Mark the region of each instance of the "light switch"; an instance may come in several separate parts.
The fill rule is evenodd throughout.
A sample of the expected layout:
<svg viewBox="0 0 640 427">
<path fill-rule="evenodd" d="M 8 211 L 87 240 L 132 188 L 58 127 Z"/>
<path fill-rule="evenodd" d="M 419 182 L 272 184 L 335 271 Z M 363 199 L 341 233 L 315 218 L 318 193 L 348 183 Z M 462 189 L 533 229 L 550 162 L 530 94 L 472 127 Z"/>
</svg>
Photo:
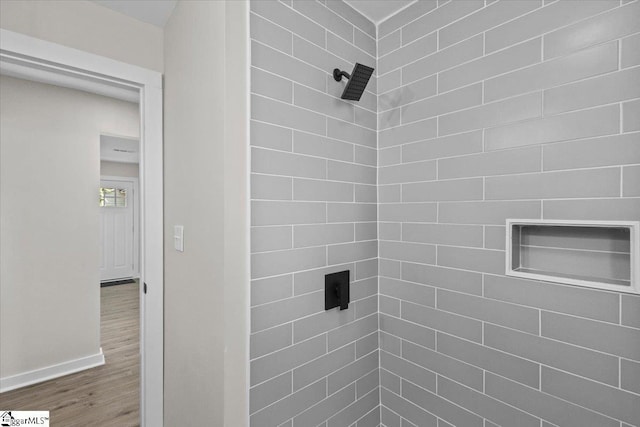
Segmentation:
<svg viewBox="0 0 640 427">
<path fill-rule="evenodd" d="M 174 246 L 175 250 L 180 252 L 184 252 L 184 226 L 180 225 L 175 225 L 174 228 Z"/>
</svg>

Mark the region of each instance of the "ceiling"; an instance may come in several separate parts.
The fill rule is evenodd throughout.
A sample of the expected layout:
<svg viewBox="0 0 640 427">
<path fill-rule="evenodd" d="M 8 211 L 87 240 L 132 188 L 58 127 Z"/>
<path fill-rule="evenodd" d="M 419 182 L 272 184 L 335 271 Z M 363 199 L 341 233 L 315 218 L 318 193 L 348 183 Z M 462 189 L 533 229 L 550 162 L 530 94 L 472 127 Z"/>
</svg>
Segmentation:
<svg viewBox="0 0 640 427">
<path fill-rule="evenodd" d="M 418 0 L 383 0 L 385 1 L 377 0 L 343 0 L 348 4 L 375 23 L 376 25 L 408 6 L 416 2 Z"/>
<path fill-rule="evenodd" d="M 144 22 L 163 28 L 177 4 L 177 0 L 91 0 L 96 3 Z M 346 0 L 344 1 L 368 18 L 376 24 L 378 24 L 401 10 L 414 3 L 419 0 Z"/>
<path fill-rule="evenodd" d="M 144 22 L 163 28 L 177 4 L 177 0 L 91 0 L 96 3 Z"/>
</svg>

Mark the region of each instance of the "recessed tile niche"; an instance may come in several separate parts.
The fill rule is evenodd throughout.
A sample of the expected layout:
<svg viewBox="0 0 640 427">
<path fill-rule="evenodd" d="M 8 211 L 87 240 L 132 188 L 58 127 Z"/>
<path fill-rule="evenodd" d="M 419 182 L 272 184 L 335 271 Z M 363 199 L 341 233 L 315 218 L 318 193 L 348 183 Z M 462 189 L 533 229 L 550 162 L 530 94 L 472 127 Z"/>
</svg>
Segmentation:
<svg viewBox="0 0 640 427">
<path fill-rule="evenodd" d="M 507 219 L 506 224 L 507 235 L 506 254 L 506 274 L 511 276 L 632 293 L 640 293 L 638 273 L 640 266 L 638 245 L 639 241 L 640 222 L 561 221 L 547 220 L 527 220 Z"/>
</svg>

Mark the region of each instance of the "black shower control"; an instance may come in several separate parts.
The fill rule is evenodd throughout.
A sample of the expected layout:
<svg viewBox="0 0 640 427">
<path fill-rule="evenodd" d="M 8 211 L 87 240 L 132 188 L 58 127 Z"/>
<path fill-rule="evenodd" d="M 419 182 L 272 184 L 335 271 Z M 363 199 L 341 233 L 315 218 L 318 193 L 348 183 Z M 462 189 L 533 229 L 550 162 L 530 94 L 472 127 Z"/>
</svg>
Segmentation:
<svg viewBox="0 0 640 427">
<path fill-rule="evenodd" d="M 338 272 L 325 275 L 325 311 L 339 306 L 342 311 L 348 308 L 349 300 L 350 273 L 349 269 L 344 271 Z"/>
</svg>

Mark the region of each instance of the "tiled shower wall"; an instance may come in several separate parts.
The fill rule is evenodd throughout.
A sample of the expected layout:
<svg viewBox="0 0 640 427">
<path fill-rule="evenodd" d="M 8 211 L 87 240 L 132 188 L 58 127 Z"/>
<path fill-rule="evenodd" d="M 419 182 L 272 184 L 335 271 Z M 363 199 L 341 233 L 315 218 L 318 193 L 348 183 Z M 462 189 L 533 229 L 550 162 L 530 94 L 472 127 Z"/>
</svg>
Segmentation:
<svg viewBox="0 0 640 427">
<path fill-rule="evenodd" d="M 505 218 L 640 220 L 640 4 L 636 1 L 455 1 L 419 2 L 378 26 L 379 195 L 381 418 L 386 427 L 428 426 L 589 427 L 640 425 L 640 298 L 633 295 L 510 278 L 504 275 Z"/>
<path fill-rule="evenodd" d="M 339 98 L 345 83 L 334 82 L 331 73 L 336 66 L 350 72 L 355 61 L 375 66 L 376 46 L 374 25 L 341 1 L 320 2 L 304 1 L 283 2 L 259 0 L 251 2 L 251 157 L 252 237 L 250 422 L 252 427 L 286 426 L 293 427 L 328 426 L 378 427 L 379 421 L 378 305 L 377 300 L 376 83 L 374 77 L 360 103 L 347 103 Z M 350 309 L 324 311 L 324 274 L 350 269 L 352 284 Z"/>
</svg>

